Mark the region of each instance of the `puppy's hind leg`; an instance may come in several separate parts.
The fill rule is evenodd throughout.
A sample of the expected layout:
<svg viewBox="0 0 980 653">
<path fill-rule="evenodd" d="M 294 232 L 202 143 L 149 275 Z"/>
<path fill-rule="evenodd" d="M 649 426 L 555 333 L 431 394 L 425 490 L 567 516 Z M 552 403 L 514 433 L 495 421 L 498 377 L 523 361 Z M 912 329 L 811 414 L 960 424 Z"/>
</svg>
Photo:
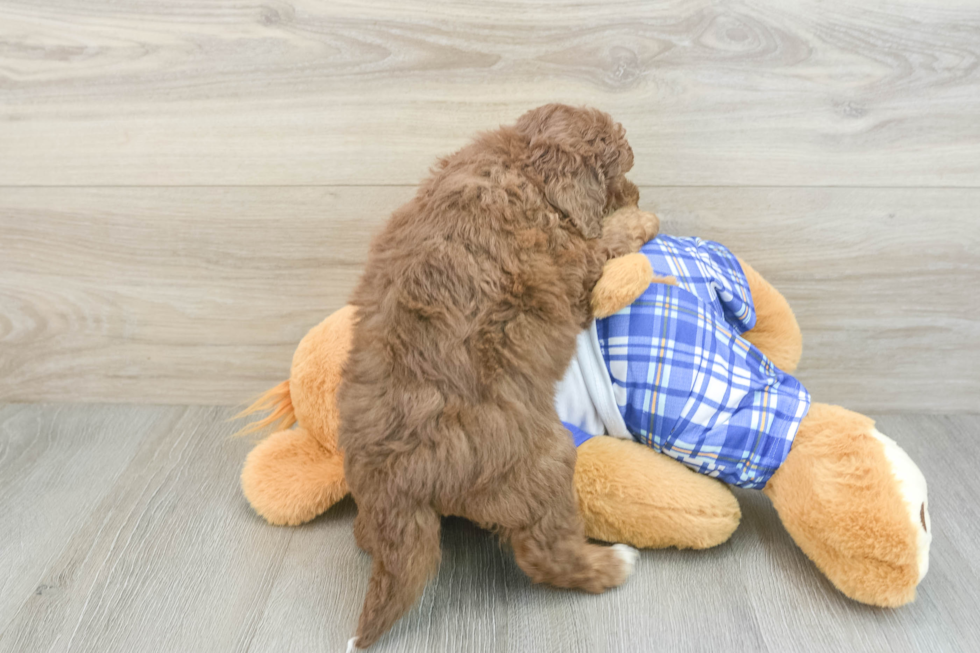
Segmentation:
<svg viewBox="0 0 980 653">
<path fill-rule="evenodd" d="M 523 496 L 527 502 L 519 512 L 530 515 L 527 522 L 515 528 L 506 528 L 503 533 L 511 541 L 517 563 L 533 581 L 596 593 L 622 584 L 631 573 L 639 553 L 624 544 L 611 547 L 592 544 L 586 540 L 583 522 L 578 512 L 573 477 L 575 456 L 573 446 L 567 434 L 561 428 L 562 449 L 568 448 L 567 463 L 547 457 L 530 466 L 527 491 L 511 497 Z M 540 494 L 532 489 L 540 487 Z"/>
<path fill-rule="evenodd" d="M 361 507 L 358 517 L 359 541 L 373 557 L 373 569 L 359 621 L 355 642 L 358 648 L 367 648 L 385 633 L 411 606 L 421 593 L 428 579 L 437 569 L 440 558 L 440 517 L 430 506 L 411 505 L 407 501 L 395 504 L 383 505 L 374 504 L 368 511 Z"/>
<path fill-rule="evenodd" d="M 593 593 L 599 593 L 623 583 L 632 571 L 638 555 L 635 549 L 621 544 L 610 547 L 588 543 L 585 537 L 584 529 L 577 515 L 562 511 L 548 511 L 541 520 L 525 528 L 510 532 L 510 538 L 518 565 L 535 583 L 545 583 L 564 588 L 578 589 Z"/>
</svg>

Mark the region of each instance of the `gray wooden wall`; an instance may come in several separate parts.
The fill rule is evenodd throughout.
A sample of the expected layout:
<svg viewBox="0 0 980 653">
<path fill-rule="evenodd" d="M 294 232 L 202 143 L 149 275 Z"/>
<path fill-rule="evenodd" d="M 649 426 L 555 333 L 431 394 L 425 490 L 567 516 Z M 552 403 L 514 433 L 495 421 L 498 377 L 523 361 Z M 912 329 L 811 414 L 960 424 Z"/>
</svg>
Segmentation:
<svg viewBox="0 0 980 653">
<path fill-rule="evenodd" d="M 144 1 L 0 0 L 0 401 L 104 401 L 234 404 L 286 376 L 293 348 L 305 330 L 342 305 L 363 263 L 369 237 L 412 190 L 437 156 L 543 102 L 559 101 L 603 107 L 624 123 L 637 156 L 633 179 L 642 186 L 642 205 L 661 214 L 665 232 L 718 239 L 751 262 L 785 293 L 798 314 L 807 344 L 799 374 L 817 399 L 873 411 L 980 411 L 980 4 L 973 0 L 882 2 L 549 2 L 318 1 L 243 3 L 212 0 Z"/>
</svg>

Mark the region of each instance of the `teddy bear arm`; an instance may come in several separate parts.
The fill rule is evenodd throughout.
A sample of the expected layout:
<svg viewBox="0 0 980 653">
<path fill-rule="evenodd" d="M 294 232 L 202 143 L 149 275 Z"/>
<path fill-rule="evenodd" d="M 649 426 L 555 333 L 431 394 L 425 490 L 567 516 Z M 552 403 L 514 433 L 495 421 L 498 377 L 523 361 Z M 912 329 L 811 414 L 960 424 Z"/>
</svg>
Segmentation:
<svg viewBox="0 0 980 653">
<path fill-rule="evenodd" d="M 651 283 L 663 283 L 676 286 L 676 279 L 672 277 L 663 277 L 654 274 L 648 258 L 644 254 L 636 252 L 612 259 L 606 262 L 601 276 L 592 293 L 592 301 L 593 313 L 596 318 L 605 318 L 630 305 L 645 292 Z"/>
<path fill-rule="evenodd" d="M 758 348 L 782 370 L 792 373 L 798 365 L 802 352 L 802 336 L 800 328 L 793 312 L 784 296 L 739 256 L 737 258 L 747 279 L 756 314 L 756 326 L 741 335 Z"/>
<path fill-rule="evenodd" d="M 697 473 L 640 443 L 607 436 L 596 436 L 578 446 L 574 478 L 580 509 L 588 536 L 599 540 L 629 544 L 639 548 L 664 548 L 669 547 L 701 549 L 724 543 L 738 526 L 741 515 L 737 501 L 728 487 L 716 480 Z"/>
<path fill-rule="evenodd" d="M 613 314 L 630 304 L 646 290 L 654 276 L 648 258 L 639 252 L 608 260 L 604 266 L 601 277 L 593 289 L 591 298 L 593 313 L 596 318 L 603 318 Z"/>
<path fill-rule="evenodd" d="M 623 256 L 630 253 L 638 252 L 643 244 L 657 236 L 659 232 L 659 220 L 655 214 L 641 210 L 635 206 L 628 206 L 619 209 L 607 217 L 603 221 L 600 245 L 608 254 L 610 258 Z"/>
</svg>

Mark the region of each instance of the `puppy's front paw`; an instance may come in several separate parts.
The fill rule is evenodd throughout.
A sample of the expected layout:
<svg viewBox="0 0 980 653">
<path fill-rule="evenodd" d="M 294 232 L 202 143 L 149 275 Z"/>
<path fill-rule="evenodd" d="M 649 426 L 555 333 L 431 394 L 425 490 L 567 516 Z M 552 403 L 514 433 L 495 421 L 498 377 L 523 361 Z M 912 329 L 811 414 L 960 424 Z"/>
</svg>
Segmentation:
<svg viewBox="0 0 980 653">
<path fill-rule="evenodd" d="M 658 217 L 654 214 L 634 206 L 619 209 L 607 217 L 603 226 L 604 231 L 625 233 L 630 238 L 636 241 L 636 248 L 658 235 L 660 225 Z"/>
<path fill-rule="evenodd" d="M 659 218 L 653 213 L 644 211 L 637 211 L 637 214 L 632 219 L 634 230 L 634 236 L 643 243 L 645 243 L 654 238 L 659 234 L 660 224 Z"/>
</svg>

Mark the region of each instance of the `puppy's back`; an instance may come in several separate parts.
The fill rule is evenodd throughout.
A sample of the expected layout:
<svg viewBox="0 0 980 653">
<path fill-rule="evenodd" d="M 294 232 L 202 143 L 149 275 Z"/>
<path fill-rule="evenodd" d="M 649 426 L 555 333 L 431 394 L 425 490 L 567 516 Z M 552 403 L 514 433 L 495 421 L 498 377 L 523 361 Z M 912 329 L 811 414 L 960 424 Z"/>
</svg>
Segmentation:
<svg viewBox="0 0 980 653">
<path fill-rule="evenodd" d="M 519 165 L 520 139 L 505 129 L 487 136 L 443 161 L 412 201 L 398 210 L 373 242 L 366 271 L 352 298 L 359 316 L 350 363 L 344 377 L 350 391 L 356 385 L 402 386 L 409 393 L 428 386 L 445 398 L 475 403 L 494 399 L 496 383 L 511 385 L 518 381 L 548 389 L 562 374 L 578 328 L 573 318 L 567 288 L 571 280 L 562 277 L 554 259 L 554 251 L 566 246 L 568 258 L 574 256 L 573 235 L 561 227 L 557 213 L 542 199 Z M 376 388 L 364 398 L 371 405 L 393 399 Z M 417 412 L 411 406 L 395 405 L 391 410 Z M 543 383 L 530 382 L 530 375 Z"/>
</svg>

